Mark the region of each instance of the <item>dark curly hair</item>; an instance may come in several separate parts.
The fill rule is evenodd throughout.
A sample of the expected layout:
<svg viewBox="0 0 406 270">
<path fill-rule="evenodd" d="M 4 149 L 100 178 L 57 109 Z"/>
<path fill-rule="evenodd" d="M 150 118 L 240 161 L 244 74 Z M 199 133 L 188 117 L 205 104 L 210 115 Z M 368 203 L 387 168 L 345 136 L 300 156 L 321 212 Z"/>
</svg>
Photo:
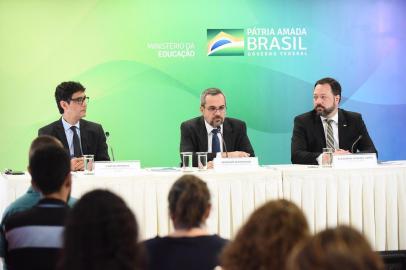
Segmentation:
<svg viewBox="0 0 406 270">
<path fill-rule="evenodd" d="M 195 227 L 199 227 L 204 220 L 205 215 L 210 206 L 210 193 L 206 184 L 199 178 L 193 175 L 184 175 L 177 180 L 172 186 L 168 196 L 169 208 L 170 216 L 173 221 L 175 229 L 190 229 Z"/>
<path fill-rule="evenodd" d="M 138 226 L 134 215 L 121 198 L 109 191 L 105 190 L 95 190 L 85 194 L 81 198 L 74 206 L 67 218 L 64 236 L 64 244 L 60 260 L 58 265 L 60 270 L 133 270 L 141 266 L 141 251 L 138 245 Z"/>
<path fill-rule="evenodd" d="M 220 259 L 222 267 L 227 270 L 272 270 L 284 270 L 287 258 L 294 246 L 299 242 L 309 237 L 308 225 L 305 217 L 302 211 L 292 202 L 285 200 L 276 200 L 268 202 L 254 212 L 239 231 L 234 239 L 224 250 Z"/>
<path fill-rule="evenodd" d="M 288 270 L 339 270 L 343 269 L 350 270 L 384 270 L 384 265 L 378 254 L 374 252 L 369 244 L 362 234 L 354 229 L 347 226 L 340 226 L 333 229 L 327 229 L 319 233 L 298 247 L 293 251 L 288 264 Z"/>
</svg>

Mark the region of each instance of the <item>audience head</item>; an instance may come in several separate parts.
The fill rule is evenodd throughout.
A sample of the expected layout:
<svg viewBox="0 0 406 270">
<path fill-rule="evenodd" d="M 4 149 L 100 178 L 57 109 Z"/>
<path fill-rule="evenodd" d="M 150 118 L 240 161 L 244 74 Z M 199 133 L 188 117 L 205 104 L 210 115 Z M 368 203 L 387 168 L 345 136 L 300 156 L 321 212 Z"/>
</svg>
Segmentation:
<svg viewBox="0 0 406 270">
<path fill-rule="evenodd" d="M 255 270 L 259 269 L 264 270 L 268 269 L 281 270 L 285 269 L 286 260 L 294 246 L 309 236 L 308 225 L 305 217 L 302 211 L 292 202 L 285 200 L 270 201 L 254 211 L 247 221 L 238 232 L 234 240 L 225 249 L 221 257 L 221 264 L 225 270 Z"/>
<path fill-rule="evenodd" d="M 63 147 L 62 143 L 56 138 L 52 136 L 46 135 L 41 135 L 39 136 L 33 140 L 30 146 L 29 153 L 29 158 L 31 157 L 36 150 L 48 145 L 52 145 Z"/>
<path fill-rule="evenodd" d="M 211 206 L 210 199 L 210 193 L 206 184 L 199 178 L 193 175 L 184 175 L 177 180 L 172 186 L 168 196 L 169 208 L 170 215 L 174 225 L 175 229 L 189 229 L 199 227 L 204 224 L 206 219 L 208 218 Z"/>
<path fill-rule="evenodd" d="M 60 263 L 60 269 L 91 270 L 116 270 L 138 269 L 140 262 L 140 253 L 138 243 L 138 227 L 135 217 L 132 212 L 121 198 L 110 191 L 104 190 L 94 190 L 83 195 L 70 212 L 67 219 L 64 235 L 64 246 Z"/>
<path fill-rule="evenodd" d="M 292 254 L 288 268 L 290 270 L 340 270 L 344 269 L 349 270 L 383 270 L 384 266 L 382 261 L 378 254 L 374 252 L 365 238 L 357 231 L 347 226 L 340 226 L 334 229 L 327 229 L 317 234 L 302 245 L 298 246 Z"/>
<path fill-rule="evenodd" d="M 71 186 L 70 163 L 70 158 L 68 152 L 59 145 L 57 144 L 50 144 L 37 148 L 33 151 L 30 152 L 29 165 L 28 169 L 31 175 L 33 186 L 41 192 L 45 196 L 53 193 L 62 192 L 66 193 L 66 197 L 69 194 Z"/>
</svg>

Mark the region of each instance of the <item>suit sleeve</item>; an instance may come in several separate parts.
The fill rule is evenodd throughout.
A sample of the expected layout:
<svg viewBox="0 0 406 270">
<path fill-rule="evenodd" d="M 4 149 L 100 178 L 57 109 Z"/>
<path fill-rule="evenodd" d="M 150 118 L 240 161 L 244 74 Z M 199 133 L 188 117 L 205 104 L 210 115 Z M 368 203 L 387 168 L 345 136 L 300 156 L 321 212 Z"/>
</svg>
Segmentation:
<svg viewBox="0 0 406 270">
<path fill-rule="evenodd" d="M 45 130 L 45 128 L 40 128 L 38 131 L 38 136 L 45 135 L 49 135 Z"/>
<path fill-rule="evenodd" d="M 108 154 L 108 147 L 106 141 L 106 137 L 103 129 L 101 125 L 99 125 L 97 148 L 97 151 L 95 157 L 95 161 L 110 161 L 110 158 Z"/>
<path fill-rule="evenodd" d="M 197 167 L 197 157 L 196 152 L 198 152 L 199 151 L 198 146 L 198 141 L 197 143 L 198 138 L 194 135 L 191 126 L 184 122 L 185 123 L 182 123 L 180 128 L 181 133 L 180 148 L 180 152 L 192 152 L 193 154 L 193 166 Z M 207 153 L 208 162 L 209 161 L 213 160 L 215 158 L 215 154 L 213 153 Z M 180 154 L 181 164 L 182 166 L 182 157 Z"/>
<path fill-rule="evenodd" d="M 180 165 L 182 168 L 183 164 L 182 155 L 181 153 L 184 152 L 193 152 L 193 166 L 195 166 L 194 162 L 196 158 L 195 152 L 196 152 L 193 141 L 190 129 L 186 123 L 182 123 L 180 128 L 181 130 L 180 150 Z"/>
<path fill-rule="evenodd" d="M 196 152 L 196 146 L 195 148 L 196 143 L 193 141 L 196 140 L 192 138 L 192 135 L 190 129 L 186 123 L 182 123 L 181 126 L 181 133 L 180 148 L 180 152 Z"/>
<path fill-rule="evenodd" d="M 307 145 L 308 139 L 306 133 L 306 127 L 304 122 L 300 118 L 296 117 L 294 121 L 294 125 L 292 137 L 291 142 L 291 160 L 292 164 L 312 164 L 317 165 L 317 157 L 322 153 L 318 152 L 312 152 L 308 151 L 308 147 Z"/>
<path fill-rule="evenodd" d="M 240 145 L 237 150 L 242 151 L 243 151 L 250 154 L 250 157 L 255 157 L 255 154 L 252 146 L 249 139 L 247 132 L 246 124 L 243 121 L 242 127 L 242 131 L 241 135 L 242 135 L 239 145 Z"/>
<path fill-rule="evenodd" d="M 353 147 L 356 149 L 360 152 L 363 153 L 376 153 L 377 157 L 378 155 L 378 153 L 371 138 L 370 137 L 365 124 L 362 118 L 362 116 L 360 116 L 360 125 L 359 129 L 360 131 L 360 135 L 362 135 L 362 137 L 358 143 Z"/>
</svg>

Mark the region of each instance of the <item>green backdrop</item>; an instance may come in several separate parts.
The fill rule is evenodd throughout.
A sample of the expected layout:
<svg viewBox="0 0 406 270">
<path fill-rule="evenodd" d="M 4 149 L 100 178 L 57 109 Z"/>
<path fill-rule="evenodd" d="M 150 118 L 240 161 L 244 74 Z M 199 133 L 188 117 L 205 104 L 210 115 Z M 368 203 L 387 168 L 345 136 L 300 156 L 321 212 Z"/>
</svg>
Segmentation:
<svg viewBox="0 0 406 270">
<path fill-rule="evenodd" d="M 54 1 L 8 1 L 0 0 L 0 115 L 1 129 L 0 168 L 26 169 L 28 145 L 36 135 L 38 129 L 60 117 L 53 96 L 56 85 L 65 80 L 78 80 L 87 88 L 86 93 L 90 98 L 86 119 L 100 123 L 111 134 L 110 143 L 114 148 L 116 160 L 141 160 L 142 166 L 176 166 L 179 162 L 179 148 L 180 122 L 199 115 L 199 95 L 206 87 L 220 87 L 227 96 L 227 115 L 246 121 L 250 138 L 261 164 L 290 163 L 290 139 L 294 116 L 312 108 L 312 84 L 318 79 L 327 75 L 336 76 L 342 83 L 344 88 L 356 89 L 362 84 L 357 81 L 369 76 L 368 70 L 373 65 L 353 59 L 374 59 L 378 55 L 373 51 L 366 51 L 361 40 L 344 34 L 354 27 L 347 14 L 359 9 L 366 2 L 354 3 L 344 0 L 337 9 L 331 1 L 261 1 L 257 0 L 189 1 L 134 0 L 130 1 Z M 303 45 L 306 49 L 306 56 L 248 56 L 246 44 L 244 56 L 208 56 L 208 29 L 241 29 L 247 38 L 247 28 L 305 28 L 307 33 L 303 38 Z M 335 16 L 341 16 L 341 20 L 331 20 Z M 349 72 L 349 63 L 356 69 Z M 356 109 L 357 103 L 348 104 Z M 373 122 L 366 117 L 367 124 Z"/>
</svg>

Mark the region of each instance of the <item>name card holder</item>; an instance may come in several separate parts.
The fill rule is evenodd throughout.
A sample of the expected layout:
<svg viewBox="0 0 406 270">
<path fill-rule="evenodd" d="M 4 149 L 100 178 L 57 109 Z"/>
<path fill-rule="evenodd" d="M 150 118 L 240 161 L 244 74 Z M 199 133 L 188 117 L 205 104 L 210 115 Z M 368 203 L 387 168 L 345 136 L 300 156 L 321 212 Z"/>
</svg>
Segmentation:
<svg viewBox="0 0 406 270">
<path fill-rule="evenodd" d="M 213 161 L 213 166 L 215 170 L 224 170 L 229 171 L 240 170 L 255 169 L 259 167 L 258 158 L 256 157 L 234 158 L 226 158 L 216 157 Z"/>
<path fill-rule="evenodd" d="M 356 154 L 338 155 L 333 155 L 333 159 L 332 166 L 335 168 L 368 168 L 377 166 L 377 158 L 375 153 L 360 153 Z"/>
<path fill-rule="evenodd" d="M 132 161 L 117 161 L 111 162 L 107 161 L 95 162 L 95 175 L 100 176 L 133 176 L 137 174 L 141 171 L 141 164 L 139 160 L 136 160 Z"/>
</svg>

